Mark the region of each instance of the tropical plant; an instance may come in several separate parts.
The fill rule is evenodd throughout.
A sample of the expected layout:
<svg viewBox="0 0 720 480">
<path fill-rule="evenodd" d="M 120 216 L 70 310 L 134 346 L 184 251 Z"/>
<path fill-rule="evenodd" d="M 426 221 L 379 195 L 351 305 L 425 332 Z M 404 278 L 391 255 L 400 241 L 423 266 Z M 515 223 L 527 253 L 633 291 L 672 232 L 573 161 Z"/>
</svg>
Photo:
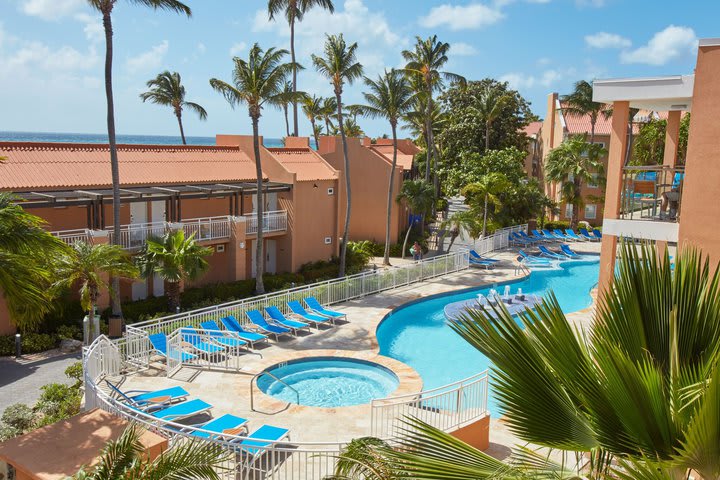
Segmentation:
<svg viewBox="0 0 720 480">
<path fill-rule="evenodd" d="M 180 291 L 182 282 L 195 280 L 201 276 L 209 267 L 206 257 L 212 254 L 213 250 L 199 245 L 194 239 L 194 234 L 189 237 L 185 236 L 184 230 L 179 229 L 167 232 L 162 238 L 148 238 L 143 249 L 136 258 L 136 263 L 142 276 L 148 278 L 156 274 L 163 281 L 167 283 L 166 293 L 170 312 L 176 312 L 180 306 Z"/>
<path fill-rule="evenodd" d="M 196 103 L 185 101 L 186 90 L 181 81 L 181 75 L 177 72 L 164 71 L 155 78 L 148 81 L 147 84 L 149 91 L 140 94 L 140 98 L 145 102 L 149 100 L 153 103 L 164 106 L 171 106 L 178 122 L 183 145 L 187 145 L 182 120 L 182 113 L 185 108 L 195 112 L 201 120 L 207 120 L 207 112 L 202 106 Z"/>
<path fill-rule="evenodd" d="M 651 119 L 641 125 L 632 145 L 633 152 L 631 158 L 631 164 L 636 165 L 655 165 L 663 163 L 664 157 L 665 140 L 667 125 L 667 120 Z M 682 118 L 679 131 L 677 159 L 678 163 L 683 164 L 685 159 L 687 147 L 687 141 L 689 130 L 689 122 L 690 114 L 686 114 Z"/>
<path fill-rule="evenodd" d="M 284 115 L 286 130 L 286 137 L 291 137 L 290 132 L 288 112 L 289 106 L 291 102 L 290 99 L 292 96 L 293 89 L 293 85 L 291 81 L 285 81 L 282 91 L 284 98 L 281 105 Z"/>
<path fill-rule="evenodd" d="M 479 222 L 478 217 L 478 212 L 474 209 L 455 212 L 442 222 L 440 228 L 444 231 L 443 240 L 449 231 L 450 237 L 450 242 L 447 249 L 448 253 L 458 237 L 463 237 L 463 232 L 467 232 L 471 238 L 476 239 L 482 234 L 483 230 L 486 226 L 486 217 L 483 223 Z"/>
<path fill-rule="evenodd" d="M 77 242 L 63 255 L 57 259 L 55 288 L 63 289 L 75 287 L 79 288 L 80 300 L 83 310 L 88 311 L 89 328 L 93 329 L 96 305 L 103 290 L 110 289 L 110 296 L 120 294 L 108 286 L 107 277 L 118 278 L 136 278 L 139 272 L 127 253 L 120 246 L 104 244 L 95 245 L 84 242 Z M 94 339 L 99 332 L 91 332 L 89 339 Z"/>
<path fill-rule="evenodd" d="M 316 123 L 322 116 L 322 98 L 315 96 L 306 95 L 303 99 L 301 105 L 303 112 L 310 122 L 311 124 L 313 135 L 316 145 L 319 145 L 319 132 Z"/>
<path fill-rule="evenodd" d="M 402 50 L 402 56 L 408 62 L 404 70 L 410 74 L 420 77 L 423 91 L 426 96 L 425 117 L 425 130 L 427 145 L 427 157 L 425 175 L 425 181 L 430 182 L 430 169 L 435 150 L 432 122 L 433 102 L 433 92 L 442 86 L 443 80 L 464 83 L 465 79 L 461 76 L 453 73 L 440 71 L 448 60 L 448 53 L 450 49 L 450 44 L 437 41 L 437 36 L 433 35 L 424 40 L 416 36 L 416 43 L 413 50 Z"/>
<path fill-rule="evenodd" d="M 478 104 L 477 109 L 480 116 L 484 121 L 485 127 L 485 151 L 489 150 L 490 146 L 490 135 L 492 123 L 503 113 L 505 106 L 511 102 L 512 98 L 501 89 L 490 86 L 486 86 L 478 99 Z"/>
<path fill-rule="evenodd" d="M 104 74 L 107 109 L 107 127 L 111 169 L 112 191 L 113 233 L 112 240 L 114 244 L 119 245 L 121 240 L 120 193 L 120 183 L 116 136 L 112 74 L 113 58 L 113 35 L 112 14 L 118 0 L 87 0 L 88 4 L 102 15 L 106 46 Z M 191 9 L 179 0 L 127 0 L 131 3 L 154 9 L 166 10 L 191 16 Z M 122 315 L 119 298 L 115 297 L 112 303 L 113 315 Z M 113 288 L 119 291 L 119 279 L 113 279 Z"/>
<path fill-rule="evenodd" d="M 298 136 L 298 113 L 297 104 L 302 97 L 298 95 L 297 84 L 297 72 L 300 65 L 296 62 L 295 43 L 295 23 L 302 21 L 305 14 L 311 9 L 316 6 L 334 13 L 334 5 L 332 0 L 268 0 L 268 11 L 270 20 L 274 20 L 277 15 L 282 14 L 285 16 L 290 28 L 290 47 L 292 78 L 292 96 L 285 95 L 285 98 L 291 98 L 293 105 L 293 136 Z"/>
<path fill-rule="evenodd" d="M 335 97 L 327 97 L 323 99 L 322 110 L 322 114 L 323 120 L 325 124 L 325 134 L 330 136 L 330 132 L 334 129 L 332 122 L 332 118 L 336 115 L 337 109 L 337 101 Z"/>
<path fill-rule="evenodd" d="M 346 137 L 353 138 L 358 138 L 363 136 L 364 132 L 360 126 L 357 121 L 352 118 L 346 118 L 343 122 L 343 132 Z"/>
<path fill-rule="evenodd" d="M 356 80 L 362 77 L 363 67 L 356 59 L 357 43 L 347 45 L 342 34 L 338 35 L 327 35 L 325 44 L 323 57 L 312 55 L 312 60 L 316 70 L 330 81 L 334 91 L 336 103 L 338 128 L 340 132 L 343 149 L 346 199 L 346 210 L 340 254 L 339 277 L 344 276 L 346 267 L 346 253 L 352 204 L 351 197 L 351 176 L 345 127 L 343 120 L 343 110 L 342 95 L 345 84 L 351 84 Z"/>
<path fill-rule="evenodd" d="M 410 85 L 405 75 L 395 69 L 385 72 L 375 80 L 365 77 L 365 83 L 369 91 L 363 94 L 367 104 L 362 107 L 362 113 L 373 118 L 386 118 L 390 123 L 393 146 L 393 156 L 388 189 L 386 220 L 385 248 L 383 261 L 384 265 L 390 265 L 391 223 L 391 216 L 394 197 L 393 189 L 395 180 L 395 172 L 397 164 L 397 128 L 398 122 L 413 106 L 414 95 Z"/>
<path fill-rule="evenodd" d="M 587 135 L 574 135 L 560 145 L 549 152 L 545 161 L 545 176 L 547 180 L 561 183 L 562 198 L 568 204 L 573 206 L 571 221 L 571 228 L 577 228 L 579 211 L 584 206 L 585 200 L 582 193 L 582 186 L 596 179 L 600 182 L 604 177 L 604 165 L 601 158 L 607 153 L 599 144 L 587 143 Z"/>
<path fill-rule="evenodd" d="M 52 263 L 55 257 L 65 252 L 68 246 L 43 229 L 45 221 L 39 217 L 28 213 L 19 206 L 15 197 L 8 193 L 0 193 L 0 292 L 4 297 L 12 321 L 21 331 L 28 331 L 37 326 L 47 312 L 51 309 L 52 293 L 49 289 L 54 277 Z"/>
<path fill-rule="evenodd" d="M 352 440 L 345 446 L 337 460 L 335 468 L 334 475 L 325 478 L 324 480 L 347 480 L 351 479 L 378 480 L 393 480 L 398 478 L 386 456 L 386 452 L 391 448 L 389 444 L 383 440 L 373 437 L 360 437 Z"/>
<path fill-rule="evenodd" d="M 224 464 L 228 459 L 228 454 L 219 444 L 194 440 L 179 441 L 154 459 L 149 458 L 141 441 L 142 429 L 131 424 L 118 439 L 107 443 L 100 456 L 99 462 L 91 468 L 84 467 L 71 478 L 75 480 L 117 480 L 158 479 L 219 480 L 223 472 L 227 470 Z"/>
<path fill-rule="evenodd" d="M 431 212 L 435 202 L 435 194 L 433 186 L 421 179 L 416 180 L 406 180 L 402 185 L 401 190 L 397 198 L 398 202 L 404 201 L 408 206 L 412 214 L 417 214 L 421 215 L 420 230 L 424 233 L 425 216 Z M 402 250 L 402 258 L 404 258 L 408 241 L 413 225 L 410 224 L 404 239 Z"/>
<path fill-rule="evenodd" d="M 256 293 L 261 294 L 265 291 L 263 282 L 264 264 L 263 214 L 264 206 L 262 191 L 263 177 L 259 139 L 259 120 L 265 107 L 279 108 L 289 100 L 295 102 L 298 96 L 305 96 L 302 92 L 287 93 L 284 88 L 287 77 L 294 69 L 294 63 L 285 63 L 284 59 L 288 52 L 286 50 L 271 48 L 265 51 L 256 42 L 250 50 L 247 60 L 234 57 L 233 84 L 214 78 L 209 81 L 214 90 L 223 95 L 233 108 L 239 105 L 246 105 L 253 125 L 253 147 L 256 171 L 256 202 L 257 232 L 255 243 Z"/>
<path fill-rule="evenodd" d="M 510 187 L 510 183 L 506 176 L 501 173 L 496 172 L 492 172 L 481 177 L 478 181 L 468 185 L 462 190 L 462 195 L 464 195 L 468 204 L 477 206 L 482 212 L 482 221 L 481 236 L 485 237 L 487 229 L 489 205 L 500 206 L 501 202 L 498 195 Z"/>
<path fill-rule="evenodd" d="M 564 104 L 563 111 L 572 116 L 589 116 L 591 128 L 589 141 L 594 144 L 595 132 L 595 128 L 597 121 L 601 115 L 606 118 L 612 116 L 612 109 L 605 104 L 593 101 L 593 88 L 591 84 L 584 79 L 575 83 L 573 92 L 567 95 L 562 96 L 561 99 Z"/>
</svg>

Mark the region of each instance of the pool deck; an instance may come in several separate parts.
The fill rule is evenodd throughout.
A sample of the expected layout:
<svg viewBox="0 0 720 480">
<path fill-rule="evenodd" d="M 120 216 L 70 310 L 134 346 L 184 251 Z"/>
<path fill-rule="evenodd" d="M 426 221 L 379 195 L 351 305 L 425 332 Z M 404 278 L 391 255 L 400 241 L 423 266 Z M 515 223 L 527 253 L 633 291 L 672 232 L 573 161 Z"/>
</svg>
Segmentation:
<svg viewBox="0 0 720 480">
<path fill-rule="evenodd" d="M 394 370 L 401 379 L 400 390 L 394 394 L 411 393 L 421 390 L 421 382 L 416 372 L 405 364 L 379 355 L 375 332 L 378 325 L 389 312 L 406 303 L 433 295 L 517 279 L 525 275 L 516 275 L 512 251 L 497 252 L 491 256 L 503 260 L 494 270 L 472 269 L 336 305 L 331 308 L 347 313 L 350 323 L 340 323 L 334 328 L 313 329 L 311 334 L 303 332 L 300 337 L 283 339 L 257 351 L 263 356 L 251 355 L 244 356 L 241 370 L 236 373 L 185 368 L 171 378 L 166 378 L 164 363 L 153 363 L 151 369 L 127 376 L 121 388 L 153 390 L 176 385 L 182 386 L 194 397 L 198 397 L 214 405 L 212 412 L 215 417 L 228 413 L 247 418 L 251 432 L 263 423 L 290 428 L 293 442 L 341 442 L 370 434 L 370 405 L 333 408 L 309 407 L 285 404 L 269 397 L 255 389 L 255 408 L 265 413 L 250 410 L 250 383 L 253 375 L 272 365 L 291 359 L 324 355 L 339 355 L 378 361 Z M 500 458 L 507 456 L 510 446 L 520 443 L 505 427 L 502 419 L 492 418 L 489 453 Z M 578 325 L 587 325 L 591 321 L 592 307 L 569 315 Z M 579 252 L 599 253 L 599 244 L 573 244 Z"/>
</svg>

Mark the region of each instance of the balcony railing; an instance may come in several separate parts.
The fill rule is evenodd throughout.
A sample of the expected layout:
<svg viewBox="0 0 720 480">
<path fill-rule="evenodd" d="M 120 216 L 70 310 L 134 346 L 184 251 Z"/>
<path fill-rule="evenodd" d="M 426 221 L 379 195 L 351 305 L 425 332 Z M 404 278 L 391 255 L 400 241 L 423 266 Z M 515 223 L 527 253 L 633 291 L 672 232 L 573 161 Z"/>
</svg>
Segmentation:
<svg viewBox="0 0 720 480">
<path fill-rule="evenodd" d="M 218 216 L 185 220 L 181 221 L 186 236 L 195 235 L 195 240 L 210 240 L 226 238 L 230 238 L 230 217 L 226 216 Z"/>
<path fill-rule="evenodd" d="M 62 241 L 71 246 L 78 242 L 86 242 L 86 243 L 90 241 L 90 231 L 86 229 L 78 229 L 74 230 L 70 230 L 50 232 L 55 236 Z"/>
<path fill-rule="evenodd" d="M 628 166 L 623 169 L 621 219 L 643 219 L 659 221 L 677 222 L 680 216 L 684 177 L 684 167 L 648 166 Z"/>
<path fill-rule="evenodd" d="M 263 233 L 282 232 L 287 231 L 287 212 L 283 210 L 281 211 L 274 211 L 264 212 L 263 217 Z M 252 214 L 246 215 L 246 235 L 256 235 L 258 230 L 257 216 Z"/>
</svg>

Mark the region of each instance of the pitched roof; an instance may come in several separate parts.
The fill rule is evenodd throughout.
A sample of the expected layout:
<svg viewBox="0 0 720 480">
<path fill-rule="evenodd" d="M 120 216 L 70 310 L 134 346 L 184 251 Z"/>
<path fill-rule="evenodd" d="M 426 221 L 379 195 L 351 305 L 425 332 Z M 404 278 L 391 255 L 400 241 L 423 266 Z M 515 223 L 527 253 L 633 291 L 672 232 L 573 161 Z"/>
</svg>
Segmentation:
<svg viewBox="0 0 720 480">
<path fill-rule="evenodd" d="M 589 134 L 591 130 L 591 119 L 589 115 L 577 115 L 564 111 L 568 103 L 560 101 L 560 113 L 563 117 L 565 121 L 567 132 L 572 135 L 577 134 Z M 612 117 L 606 118 L 604 115 L 600 114 L 597 119 L 595 126 L 595 135 L 610 135 L 612 126 Z"/>
<path fill-rule="evenodd" d="M 109 149 L 108 144 L 80 144 L 13 142 L 0 142 L 0 157 L 8 158 L 0 166 L 0 190 L 22 190 L 31 189 L 42 190 L 112 186 Z M 126 186 L 249 181 L 255 179 L 255 163 L 249 156 L 237 147 L 197 146 L 118 145 L 118 156 L 121 185 Z"/>
<path fill-rule="evenodd" d="M 525 134 L 529 137 L 535 137 L 540 131 L 543 124 L 543 122 L 541 121 L 534 121 L 536 122 L 532 122 L 526 126 L 522 129 Z"/>
<path fill-rule="evenodd" d="M 411 170 L 415 153 L 409 153 L 402 148 L 400 143 L 398 144 L 397 161 L 398 165 L 402 166 L 403 170 Z M 375 144 L 368 147 L 385 157 L 388 161 L 392 162 L 393 156 L 393 144 L 387 145 L 382 144 L 380 145 Z"/>
<path fill-rule="evenodd" d="M 338 172 L 334 169 L 316 152 L 309 148 L 266 148 L 278 161 L 284 168 L 290 172 L 296 174 L 297 181 L 330 180 L 338 179 Z"/>
</svg>

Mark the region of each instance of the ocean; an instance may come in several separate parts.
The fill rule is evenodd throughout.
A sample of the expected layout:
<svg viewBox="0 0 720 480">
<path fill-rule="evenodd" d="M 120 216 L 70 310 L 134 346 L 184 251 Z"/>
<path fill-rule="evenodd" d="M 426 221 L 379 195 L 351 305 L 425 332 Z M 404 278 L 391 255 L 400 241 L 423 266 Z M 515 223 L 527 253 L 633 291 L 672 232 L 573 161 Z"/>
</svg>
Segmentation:
<svg viewBox="0 0 720 480">
<path fill-rule="evenodd" d="M 101 134 L 61 133 L 27 132 L 18 132 L 0 131 L 0 141 L 35 142 L 46 142 L 85 143 L 108 143 L 107 135 Z M 123 144 L 180 145 L 182 143 L 180 136 L 138 135 L 123 135 L 117 134 L 117 143 Z M 215 137 L 200 137 L 186 136 L 187 145 L 215 145 Z M 266 138 L 264 140 L 264 147 L 283 147 L 283 140 L 279 138 Z M 312 139 L 310 144 L 314 146 Z"/>
</svg>

